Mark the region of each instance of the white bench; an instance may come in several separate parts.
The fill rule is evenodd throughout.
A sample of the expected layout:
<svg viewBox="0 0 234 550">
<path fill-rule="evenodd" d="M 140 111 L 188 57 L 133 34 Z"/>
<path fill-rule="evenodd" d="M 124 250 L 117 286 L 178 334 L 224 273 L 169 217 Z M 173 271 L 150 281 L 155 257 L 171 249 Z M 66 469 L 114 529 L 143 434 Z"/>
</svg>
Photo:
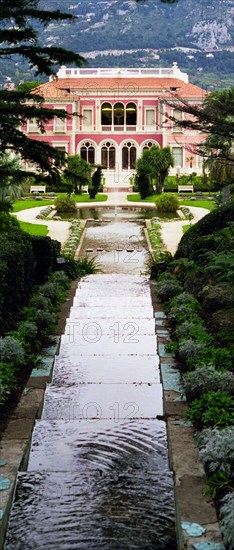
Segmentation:
<svg viewBox="0 0 234 550">
<path fill-rule="evenodd" d="M 46 186 L 42 185 L 33 185 L 35 186 L 30 186 L 30 193 L 37 192 L 41 192 L 45 193 L 46 191 Z"/>
<path fill-rule="evenodd" d="M 179 192 L 184 192 L 188 191 L 193 193 L 194 192 L 194 188 L 193 185 L 178 185 L 178 192 L 181 193 Z"/>
</svg>

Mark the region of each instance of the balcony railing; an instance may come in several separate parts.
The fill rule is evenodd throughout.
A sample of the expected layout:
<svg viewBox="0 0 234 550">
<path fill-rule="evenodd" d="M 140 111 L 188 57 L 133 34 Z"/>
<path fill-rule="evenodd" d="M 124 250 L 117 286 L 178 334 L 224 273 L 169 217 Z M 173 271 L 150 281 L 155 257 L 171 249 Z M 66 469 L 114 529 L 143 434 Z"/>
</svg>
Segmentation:
<svg viewBox="0 0 234 550">
<path fill-rule="evenodd" d="M 102 127 L 102 131 L 109 132 L 136 132 L 137 128 L 137 126 L 135 125 L 117 125 L 119 126 L 111 125 L 103 125 Z"/>
</svg>

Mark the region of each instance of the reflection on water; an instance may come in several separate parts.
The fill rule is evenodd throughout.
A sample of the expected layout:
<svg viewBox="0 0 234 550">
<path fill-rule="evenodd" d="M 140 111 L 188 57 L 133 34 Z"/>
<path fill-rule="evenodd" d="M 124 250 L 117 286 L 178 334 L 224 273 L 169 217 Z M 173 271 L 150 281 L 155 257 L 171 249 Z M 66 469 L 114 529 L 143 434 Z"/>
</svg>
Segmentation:
<svg viewBox="0 0 234 550">
<path fill-rule="evenodd" d="M 140 274 L 145 271 L 148 258 L 148 254 L 146 250 L 146 244 L 144 234 L 144 226 L 143 222 L 137 221 L 121 221 L 117 220 L 102 223 L 88 222 L 87 228 L 81 252 L 81 256 L 95 257 L 101 268 L 104 273 L 111 273 Z"/>
<path fill-rule="evenodd" d="M 157 211 L 156 208 L 144 208 L 124 206 L 107 206 L 103 207 L 92 207 L 78 208 L 76 213 L 68 214 L 59 214 L 61 218 L 67 220 L 77 218 L 81 219 L 108 220 L 112 220 L 113 218 L 124 219 L 129 219 L 133 220 L 140 219 L 150 219 L 156 217 L 162 220 L 167 219 L 173 219 L 175 218 L 179 219 L 179 216 L 172 215 L 168 214 L 164 214 Z"/>
</svg>

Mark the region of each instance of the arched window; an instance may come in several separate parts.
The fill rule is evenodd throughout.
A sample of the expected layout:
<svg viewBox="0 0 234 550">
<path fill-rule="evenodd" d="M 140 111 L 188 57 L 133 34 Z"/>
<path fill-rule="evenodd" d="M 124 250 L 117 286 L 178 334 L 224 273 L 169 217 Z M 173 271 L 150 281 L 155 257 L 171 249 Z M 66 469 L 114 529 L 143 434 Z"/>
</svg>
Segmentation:
<svg viewBox="0 0 234 550">
<path fill-rule="evenodd" d="M 137 123 L 137 109 L 135 104 L 133 103 L 128 103 L 126 106 L 126 125 L 135 126 Z"/>
<path fill-rule="evenodd" d="M 106 102 L 106 103 L 103 104 L 101 108 L 101 124 L 105 126 L 111 126 L 112 124 L 112 106 L 111 104 Z"/>
<path fill-rule="evenodd" d="M 102 146 L 101 153 L 101 164 L 105 166 L 108 169 L 115 169 L 116 155 L 116 151 L 115 147 L 112 142 L 107 142 L 106 144 Z"/>
<path fill-rule="evenodd" d="M 124 126 L 124 105 L 121 103 L 116 103 L 114 106 L 114 126 Z"/>
<path fill-rule="evenodd" d="M 91 164 L 95 164 L 95 150 L 93 144 L 89 142 L 85 142 L 81 147 L 80 151 L 80 155 L 82 159 Z"/>
<path fill-rule="evenodd" d="M 145 143 L 144 142 L 143 151 L 147 151 L 149 149 L 154 145 L 156 145 L 156 147 L 159 147 L 159 144 L 155 141 L 151 142 L 153 141 L 149 141 Z"/>
<path fill-rule="evenodd" d="M 122 149 L 122 169 L 134 169 L 136 164 L 136 149 L 135 145 L 130 142 L 126 142 L 128 143 L 125 143 Z"/>
</svg>

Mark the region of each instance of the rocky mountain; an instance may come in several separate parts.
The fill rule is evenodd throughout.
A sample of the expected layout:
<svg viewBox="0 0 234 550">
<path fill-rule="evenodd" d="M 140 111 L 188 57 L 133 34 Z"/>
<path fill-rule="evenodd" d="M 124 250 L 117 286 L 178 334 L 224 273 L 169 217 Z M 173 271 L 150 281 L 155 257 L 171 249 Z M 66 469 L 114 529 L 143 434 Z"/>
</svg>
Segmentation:
<svg viewBox="0 0 234 550">
<path fill-rule="evenodd" d="M 60 0 L 41 0 L 41 5 L 47 9 L 58 9 L 69 12 L 76 16 L 75 22 L 52 23 L 45 29 L 41 29 L 41 41 L 47 45 L 60 45 L 83 54 L 88 59 L 90 66 L 167 66 L 176 61 L 182 70 L 189 72 L 192 81 L 198 84 L 202 84 L 209 88 L 232 84 L 233 78 L 233 19 L 234 9 L 233 0 L 179 0 L 172 4 L 166 4 L 156 0 L 146 0 L 139 3 L 134 0 L 68 0 L 64 2 Z M 25 70 L 21 64 L 17 69 L 21 77 Z"/>
</svg>

